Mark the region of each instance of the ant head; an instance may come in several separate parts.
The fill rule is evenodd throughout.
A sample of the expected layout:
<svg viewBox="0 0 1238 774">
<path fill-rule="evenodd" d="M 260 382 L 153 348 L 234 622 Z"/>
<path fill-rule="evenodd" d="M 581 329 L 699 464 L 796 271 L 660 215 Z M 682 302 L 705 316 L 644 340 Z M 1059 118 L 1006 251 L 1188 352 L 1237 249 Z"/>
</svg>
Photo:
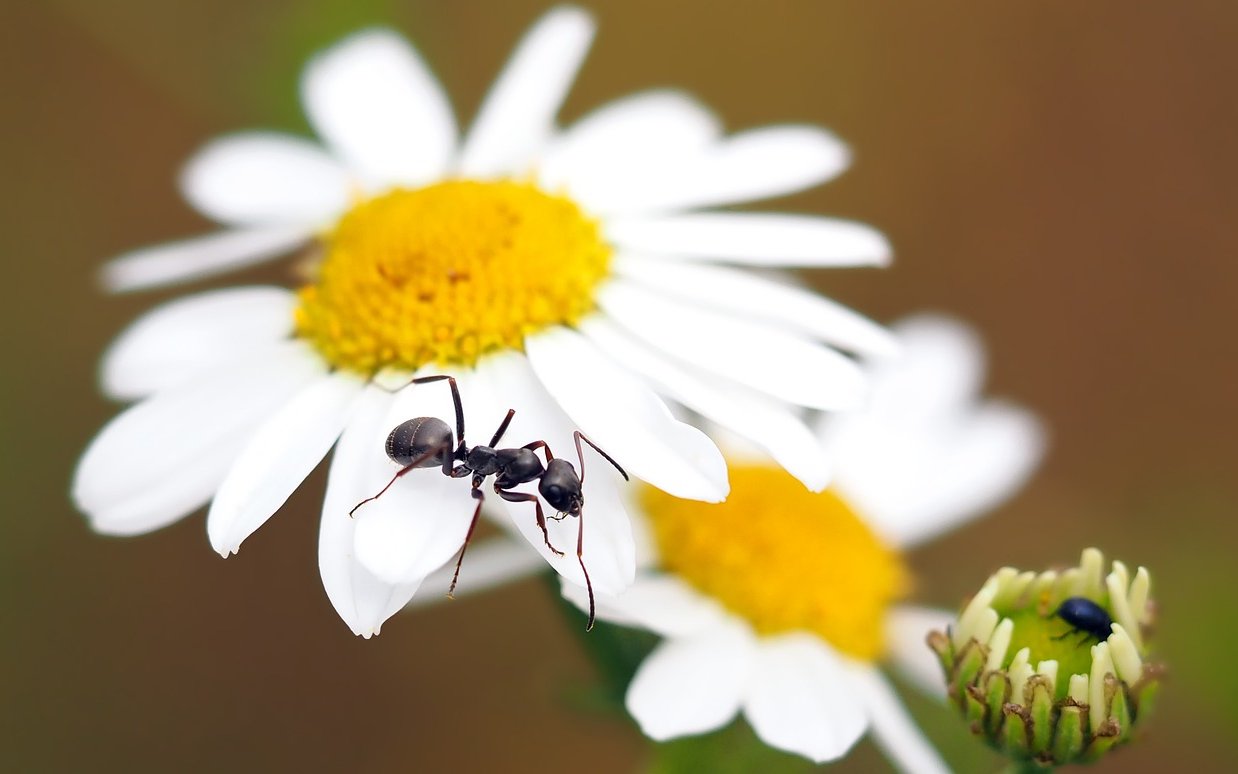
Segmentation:
<svg viewBox="0 0 1238 774">
<path fill-rule="evenodd" d="M 539 482 L 539 492 L 551 506 L 560 512 L 579 517 L 584 502 L 580 480 L 571 464 L 559 457 L 550 461 L 545 472 Z"/>
</svg>

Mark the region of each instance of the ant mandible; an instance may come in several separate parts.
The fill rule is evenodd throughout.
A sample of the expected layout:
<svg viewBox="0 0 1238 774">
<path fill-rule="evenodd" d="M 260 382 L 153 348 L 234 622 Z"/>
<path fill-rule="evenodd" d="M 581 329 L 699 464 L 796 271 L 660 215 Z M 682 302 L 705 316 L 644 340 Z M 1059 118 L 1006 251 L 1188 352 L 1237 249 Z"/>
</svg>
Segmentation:
<svg viewBox="0 0 1238 774">
<path fill-rule="evenodd" d="M 584 469 L 582 439 L 629 480 L 628 475 L 616 461 L 578 430 L 573 433 L 580 466 L 580 476 L 569 461 L 554 457 L 546 440 L 537 440 L 518 448 L 496 448 L 516 412 L 510 408 L 488 444 L 470 447 L 466 444 L 462 403 L 456 381 L 452 376 L 436 375 L 412 379 L 406 387 L 446 380 L 450 386 L 455 410 L 456 427 L 454 435 L 447 423 L 437 417 L 419 417 L 405 421 L 391 431 L 385 442 L 385 451 L 389 458 L 402 467 L 378 493 L 361 501 L 349 511 L 350 518 L 362 506 L 379 498 L 399 479 L 414 469 L 439 467 L 444 475 L 454 478 L 471 477 L 471 495 L 477 504 L 457 560 L 447 596 L 451 597 L 457 584 L 463 558 L 477 525 L 484 497 L 481 487 L 487 477 L 495 475 L 494 492 L 508 502 L 532 502 L 535 508 L 537 524 L 550 551 L 559 556 L 565 555 L 551 544 L 541 503 L 536 495 L 511 490 L 518 485 L 537 480 L 539 492 L 558 513 L 556 521 L 571 516 L 579 519 L 576 547 L 576 556 L 585 579 L 589 600 L 587 631 L 592 629 L 595 619 L 594 597 L 590 578 L 583 559 L 583 493 Z M 548 459 L 544 467 L 534 452 L 540 448 Z"/>
</svg>

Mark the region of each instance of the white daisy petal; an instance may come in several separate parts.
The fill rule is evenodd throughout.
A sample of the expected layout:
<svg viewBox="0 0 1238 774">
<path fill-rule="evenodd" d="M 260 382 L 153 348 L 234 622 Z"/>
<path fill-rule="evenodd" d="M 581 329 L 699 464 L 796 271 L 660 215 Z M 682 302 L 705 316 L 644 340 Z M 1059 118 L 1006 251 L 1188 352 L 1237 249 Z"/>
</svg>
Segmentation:
<svg viewBox="0 0 1238 774">
<path fill-rule="evenodd" d="M 635 576 L 635 551 L 630 521 L 618 488 L 627 485 L 610 465 L 585 444 L 583 491 L 585 503 L 581 522 L 573 518 L 555 519 L 555 511 L 542 501 L 550 541 L 564 556 L 555 555 L 546 545 L 545 538 L 536 524 L 536 511 L 532 503 L 502 501 L 516 528 L 535 550 L 564 578 L 583 587 L 585 580 L 575 555 L 578 532 L 582 528 L 583 561 L 596 591 L 617 593 L 628 587 Z M 549 399 L 526 359 L 513 353 L 493 356 L 480 363 L 475 377 L 469 380 L 470 402 L 498 407 L 485 428 L 495 427 L 508 408 L 516 410 L 503 442 L 503 446 L 520 446 L 538 440 L 546 440 L 554 455 L 568 459 L 579 470 L 571 420 Z M 536 495 L 537 487 L 532 481 L 518 490 Z"/>
<path fill-rule="evenodd" d="M 1031 413 L 1011 405 L 991 403 L 977 409 L 952 439 L 941 444 L 942 454 L 933 461 L 932 480 L 912 482 L 920 497 L 909 498 L 897 512 L 885 514 L 898 520 L 896 524 L 886 521 L 902 546 L 912 546 L 930 539 L 986 512 L 1014 494 L 1028 478 L 1041 458 L 1045 444 L 1041 426 Z"/>
<path fill-rule="evenodd" d="M 870 721 L 873 738 L 899 770 L 908 774 L 948 774 L 950 770 L 932 746 L 916 726 L 892 688 L 879 671 L 867 665 L 855 665 L 850 670 L 851 679 L 858 691 L 859 700 L 866 708 Z"/>
<path fill-rule="evenodd" d="M 379 388 L 370 386 L 363 391 L 337 445 L 329 472 L 319 536 L 319 568 L 324 588 L 332 605 L 354 634 L 368 638 L 378 633 L 383 622 L 400 609 L 412 598 L 419 583 L 391 584 L 377 578 L 357 561 L 354 555 L 354 534 L 358 520 L 349 518 L 348 512 L 357 502 L 374 492 L 375 472 L 388 466 L 382 445 L 388 431 L 387 416 L 393 396 Z"/>
<path fill-rule="evenodd" d="M 826 410 L 855 408 L 863 402 L 867 392 L 865 376 L 858 364 L 835 351 L 769 326 L 704 309 L 691 309 L 633 283 L 615 279 L 597 291 L 597 300 L 602 309 L 632 333 L 670 356 L 788 403 Z"/>
<path fill-rule="evenodd" d="M 608 212 L 607 202 L 629 200 L 649 191 L 648 176 L 685 154 L 697 156 L 721 135 L 721 124 L 709 110 L 689 95 L 671 90 L 655 90 L 636 94 L 607 103 L 573 124 L 547 150 L 537 167 L 542 187 L 552 191 L 565 186 L 574 197 L 594 212 Z"/>
<path fill-rule="evenodd" d="M 334 373 L 307 386 L 262 424 L 231 467 L 212 503 L 207 518 L 207 532 L 213 548 L 225 557 L 238 551 L 242 542 L 276 512 L 327 453 L 338 437 L 348 418 L 350 409 L 364 385 L 360 378 Z"/>
<path fill-rule="evenodd" d="M 72 492 L 77 507 L 88 515 L 95 530 L 110 534 L 137 534 L 173 522 L 206 503 L 258 424 L 300 387 L 321 376 L 323 363 L 301 345 L 289 344 L 239 362 L 172 390 L 164 391 L 127 409 L 104 427 L 87 448 L 75 473 Z"/>
<path fill-rule="evenodd" d="M 369 187 L 379 188 L 391 185 L 413 186 L 431 181 L 445 173 L 454 149 L 457 130 L 450 104 L 434 76 L 412 47 L 391 30 L 377 29 L 357 33 L 312 59 L 302 77 L 302 97 L 307 115 L 316 132 L 357 172 Z"/>
<path fill-rule="evenodd" d="M 898 354 L 899 348 L 895 337 L 879 325 L 835 302 L 805 288 L 760 276 L 751 272 L 721 266 L 675 262 L 632 255 L 615 256 L 612 265 L 614 271 L 649 288 L 736 316 L 741 315 L 798 331 L 856 353 L 885 357 Z"/>
<path fill-rule="evenodd" d="M 629 473 L 678 497 L 716 502 L 724 499 L 729 490 L 725 461 L 713 442 L 696 428 L 675 420 L 663 402 L 633 375 L 615 365 L 581 335 L 562 327 L 526 338 L 526 349 L 530 364 L 541 382 L 582 431 L 623 465 Z"/>
<path fill-rule="evenodd" d="M 940 663 L 933 651 L 926 644 L 926 637 L 930 631 L 944 631 L 956 621 L 957 614 L 950 611 L 904 605 L 891 609 L 886 622 L 886 637 L 891 662 L 903 676 L 929 695 L 944 699 L 946 692 L 945 680 Z"/>
<path fill-rule="evenodd" d="M 464 543 L 477 503 L 471 496 L 468 482 L 443 475 L 441 468 L 420 468 L 402 477 L 380 498 L 366 504 L 356 512 L 355 548 L 357 559 L 376 576 L 390 583 L 418 582 L 454 557 Z M 438 417 L 454 428 L 454 411 L 449 389 L 444 383 L 407 386 L 397 394 L 386 417 L 384 433 L 374 441 L 377 453 L 384 454 L 386 434 L 404 421 L 417 417 Z M 371 484 L 367 497 L 378 493 L 400 469 L 385 458 L 383 464 L 367 474 Z"/>
<path fill-rule="evenodd" d="M 455 592 L 455 597 L 484 591 L 537 574 L 546 569 L 546 562 L 537 552 L 530 550 L 523 540 L 517 541 L 507 537 L 495 537 L 477 540 L 470 544 Z M 455 561 L 450 561 L 427 577 L 422 586 L 421 592 L 409 603 L 408 607 L 418 607 L 436 603 L 445 599 L 455 570 Z"/>
<path fill-rule="evenodd" d="M 897 423 L 928 420 L 935 421 L 949 412 L 967 405 L 979 394 L 985 370 L 985 359 L 982 345 L 973 330 L 957 320 L 937 315 L 918 315 L 900 321 L 893 327 L 901 349 L 900 357 L 878 364 L 873 375 L 872 413 L 882 415 Z"/>
<path fill-rule="evenodd" d="M 871 227 L 855 222 L 814 216 L 770 213 L 714 212 L 650 217 L 617 218 L 607 224 L 606 233 L 611 240 L 627 250 L 687 259 L 739 263 L 757 266 L 785 266 L 828 267 L 885 265 L 889 262 L 890 248 L 883 235 Z"/>
<path fill-rule="evenodd" d="M 661 392 L 697 412 L 707 419 L 761 446 L 779 463 L 813 491 L 821 491 L 829 483 L 831 463 L 818 439 L 801 420 L 785 407 L 741 387 L 726 383 L 689 367 L 682 367 L 675 361 L 637 342 L 604 317 L 596 315 L 580 323 L 579 329 L 602 350 L 627 367 L 645 375 Z"/>
<path fill-rule="evenodd" d="M 655 212 L 690 209 L 763 199 L 793 193 L 822 183 L 834 177 L 848 165 L 849 156 L 846 147 L 827 131 L 811 126 L 775 126 L 740 133 L 697 153 L 681 154 L 646 172 L 643 189 L 623 188 L 602 201 L 602 212 L 615 213 Z"/>
<path fill-rule="evenodd" d="M 807 634 L 790 634 L 761 640 L 752 677 L 748 684 L 743 705 L 744 712 L 756 734 L 769 745 L 807 757 L 818 763 L 837 759 L 846 753 L 864 732 L 867 722 L 863 706 L 850 688 L 851 682 L 842 662 L 824 643 Z"/>
<path fill-rule="evenodd" d="M 737 623 L 709 629 L 689 638 L 667 640 L 658 646 L 640 665 L 627 691 L 626 707 L 648 737 L 658 741 L 710 731 L 728 723 L 737 713 L 744 688 L 748 681 L 755 644 L 751 634 Z"/>
<path fill-rule="evenodd" d="M 443 475 L 438 468 L 413 471 L 401 479 L 386 495 L 357 512 L 358 523 L 354 545 L 358 560 L 379 578 L 390 583 L 418 582 L 453 557 L 463 544 L 477 503 L 470 498 L 468 485 Z M 397 471 L 387 465 L 387 481 Z M 381 490 L 385 481 L 370 493 Z"/>
<path fill-rule="evenodd" d="M 463 176 L 484 178 L 524 171 L 534 153 L 546 140 L 552 129 L 555 117 L 589 48 L 594 32 L 594 23 L 589 14 L 579 8 L 559 7 L 548 12 L 526 33 L 487 95 L 463 145 L 458 171 Z"/>
<path fill-rule="evenodd" d="M 287 253 L 308 241 L 311 235 L 306 227 L 298 225 L 281 225 L 234 229 L 134 250 L 106 262 L 101 272 L 101 282 L 109 291 L 120 292 L 147 289 L 199 279 L 273 259 Z"/>
<path fill-rule="evenodd" d="M 287 224 L 313 227 L 335 216 L 347 206 L 350 182 L 348 172 L 318 145 L 297 137 L 270 132 L 252 132 L 222 137 L 211 142 L 190 159 L 181 174 L 181 188 L 187 200 L 201 213 L 219 222 L 237 226 Z"/>
<path fill-rule="evenodd" d="M 243 358 L 256 350 L 272 347 L 292 333 L 295 295 L 286 289 L 274 287 L 247 287 L 205 292 L 168 302 L 141 317 L 124 331 L 109 347 L 103 358 L 100 376 L 104 391 L 115 399 L 139 398 L 184 381 L 187 377 L 232 360 Z"/>
<path fill-rule="evenodd" d="M 823 418 L 820 432 L 830 453 L 838 462 L 835 481 L 839 489 L 891 543 L 907 546 L 920 542 L 975 516 L 1009 496 L 1026 479 L 1043 453 L 1043 431 L 1031 413 L 1000 402 L 976 403 L 983 375 L 983 354 L 974 333 L 959 322 L 936 316 L 919 316 L 894 326 L 903 356 L 874 364 L 870 374 L 874 393 L 866 411 Z"/>
<path fill-rule="evenodd" d="M 641 575 L 628 589 L 619 595 L 597 594 L 597 615 L 599 619 L 628 626 L 640 627 L 666 637 L 685 637 L 716 628 L 724 624 L 728 615 L 716 602 L 700 593 L 674 575 Z M 585 590 L 578 585 L 562 582 L 561 589 L 563 596 L 584 612 L 588 610 L 588 599 Z"/>
</svg>

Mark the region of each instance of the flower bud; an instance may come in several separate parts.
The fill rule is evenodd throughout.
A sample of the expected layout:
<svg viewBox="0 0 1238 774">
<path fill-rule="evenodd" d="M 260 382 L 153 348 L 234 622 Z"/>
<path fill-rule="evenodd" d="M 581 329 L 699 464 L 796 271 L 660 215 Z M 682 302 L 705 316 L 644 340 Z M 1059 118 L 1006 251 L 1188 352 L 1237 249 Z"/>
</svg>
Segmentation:
<svg viewBox="0 0 1238 774">
<path fill-rule="evenodd" d="M 947 632 L 930 632 L 927 643 L 937 654 L 945 672 L 950 700 L 965 716 L 973 732 L 1010 757 L 1034 766 L 1048 767 L 1097 760 L 1111 748 L 1126 742 L 1149 709 L 1164 668 L 1147 661 L 1147 641 L 1154 614 L 1148 572 L 1141 566 L 1132 577 L 1123 563 L 1114 560 L 1110 573 L 1103 575 L 1103 555 L 1095 548 L 1084 550 L 1079 566 L 1062 571 L 1024 572 L 1004 567 L 988 579 Z"/>
</svg>

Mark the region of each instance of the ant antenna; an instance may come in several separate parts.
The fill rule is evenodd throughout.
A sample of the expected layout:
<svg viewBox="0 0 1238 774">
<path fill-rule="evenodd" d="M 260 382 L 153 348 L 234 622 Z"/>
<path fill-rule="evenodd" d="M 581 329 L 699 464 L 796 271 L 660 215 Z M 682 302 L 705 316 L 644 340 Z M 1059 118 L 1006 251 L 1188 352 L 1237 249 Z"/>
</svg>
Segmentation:
<svg viewBox="0 0 1238 774">
<path fill-rule="evenodd" d="M 583 559 L 583 506 L 578 516 L 578 531 L 576 551 L 578 562 L 585 579 L 589 602 L 589 610 L 586 631 L 591 631 L 595 623 L 596 615 L 595 599 L 591 581 Z M 625 480 L 630 480 L 627 473 L 614 459 L 578 430 L 573 432 L 580 468 L 580 483 L 582 487 L 585 479 L 585 468 L 583 457 L 582 440 L 589 445 L 618 470 Z"/>
</svg>

